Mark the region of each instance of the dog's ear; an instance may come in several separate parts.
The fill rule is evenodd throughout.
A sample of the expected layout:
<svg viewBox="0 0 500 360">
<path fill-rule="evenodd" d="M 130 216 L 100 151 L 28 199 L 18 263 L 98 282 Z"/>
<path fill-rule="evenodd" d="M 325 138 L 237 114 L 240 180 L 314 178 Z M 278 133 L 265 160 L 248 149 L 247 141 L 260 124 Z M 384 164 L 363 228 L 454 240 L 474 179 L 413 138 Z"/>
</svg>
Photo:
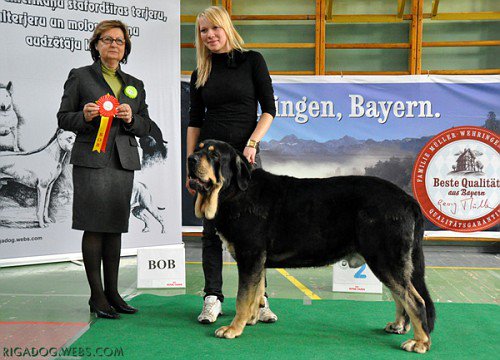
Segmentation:
<svg viewBox="0 0 500 360">
<path fill-rule="evenodd" d="M 12 81 L 9 81 L 9 82 L 6 87 L 7 91 L 10 91 L 8 92 L 13 93 L 13 86 Z"/>
<path fill-rule="evenodd" d="M 251 170 L 248 161 L 244 160 L 240 154 L 236 154 L 233 161 L 234 165 L 236 179 L 238 187 L 244 192 L 248 187 L 249 182 L 251 178 Z"/>
</svg>

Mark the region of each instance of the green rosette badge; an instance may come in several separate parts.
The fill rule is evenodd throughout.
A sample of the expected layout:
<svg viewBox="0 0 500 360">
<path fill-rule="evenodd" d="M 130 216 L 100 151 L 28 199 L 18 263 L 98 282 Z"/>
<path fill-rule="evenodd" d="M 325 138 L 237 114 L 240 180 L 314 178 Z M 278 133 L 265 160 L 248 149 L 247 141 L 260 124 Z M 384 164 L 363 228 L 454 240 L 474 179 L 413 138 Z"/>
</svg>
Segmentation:
<svg viewBox="0 0 500 360">
<path fill-rule="evenodd" d="M 128 85 L 124 90 L 125 95 L 130 98 L 133 99 L 137 97 L 138 93 L 137 89 L 133 86 Z"/>
</svg>

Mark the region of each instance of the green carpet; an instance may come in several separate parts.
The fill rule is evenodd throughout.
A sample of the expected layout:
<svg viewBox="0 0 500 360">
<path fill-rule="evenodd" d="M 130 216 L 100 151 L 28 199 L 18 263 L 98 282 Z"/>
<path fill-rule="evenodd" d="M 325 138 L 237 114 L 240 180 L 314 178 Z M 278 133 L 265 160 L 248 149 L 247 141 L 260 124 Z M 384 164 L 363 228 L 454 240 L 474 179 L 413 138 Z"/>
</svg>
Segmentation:
<svg viewBox="0 0 500 360">
<path fill-rule="evenodd" d="M 141 309 L 136 315 L 123 315 L 120 320 L 96 320 L 85 334 L 74 343 L 72 347 L 95 349 L 101 347 L 122 348 L 124 359 L 195 359 L 200 358 L 215 359 L 357 359 L 403 359 L 407 358 L 438 359 L 496 359 L 500 352 L 500 315 L 498 306 L 489 304 L 458 304 L 454 303 L 436 304 L 438 319 L 432 337 L 432 350 L 424 355 L 408 353 L 400 349 L 400 344 L 412 336 L 412 332 L 406 335 L 387 334 L 382 330 L 387 321 L 393 321 L 395 309 L 393 302 L 371 302 L 332 300 L 313 301 L 311 305 L 304 305 L 301 300 L 271 299 L 272 309 L 280 317 L 276 324 L 259 323 L 254 326 L 247 326 L 242 337 L 232 340 L 214 338 L 214 330 L 220 326 L 229 324 L 235 313 L 235 299 L 226 299 L 223 308 L 226 314 L 220 317 L 216 324 L 202 325 L 196 321 L 202 302 L 200 297 L 189 295 L 166 297 L 142 295 L 132 299 L 131 304 Z"/>
</svg>

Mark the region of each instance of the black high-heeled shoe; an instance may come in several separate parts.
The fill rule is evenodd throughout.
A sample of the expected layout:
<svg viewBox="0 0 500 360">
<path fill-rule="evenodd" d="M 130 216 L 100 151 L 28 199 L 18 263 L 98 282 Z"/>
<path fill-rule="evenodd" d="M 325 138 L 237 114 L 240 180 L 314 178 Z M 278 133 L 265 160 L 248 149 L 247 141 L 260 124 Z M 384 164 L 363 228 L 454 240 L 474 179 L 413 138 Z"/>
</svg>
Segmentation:
<svg viewBox="0 0 500 360">
<path fill-rule="evenodd" d="M 98 318 L 113 319 L 119 319 L 120 315 L 112 308 L 114 307 L 110 307 L 110 309 L 104 310 L 99 310 L 90 298 L 88 303 L 90 308 L 90 313 L 95 314 Z"/>
<path fill-rule="evenodd" d="M 128 314 L 133 314 L 138 312 L 139 310 L 136 308 L 131 306 L 124 302 L 125 305 L 121 305 L 109 299 L 108 300 L 109 304 L 119 313 Z"/>
</svg>

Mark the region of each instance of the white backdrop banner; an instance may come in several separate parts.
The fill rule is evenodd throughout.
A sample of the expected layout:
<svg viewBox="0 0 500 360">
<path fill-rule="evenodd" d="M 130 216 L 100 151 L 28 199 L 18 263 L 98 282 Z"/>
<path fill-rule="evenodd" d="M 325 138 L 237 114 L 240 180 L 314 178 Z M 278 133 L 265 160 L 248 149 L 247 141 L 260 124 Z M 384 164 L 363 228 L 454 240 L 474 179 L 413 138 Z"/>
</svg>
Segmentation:
<svg viewBox="0 0 500 360">
<path fill-rule="evenodd" d="M 87 45 L 97 23 L 107 19 L 119 19 L 128 25 L 132 43 L 132 51 L 126 65 L 121 65 L 124 71 L 144 81 L 151 119 L 157 124 L 149 137 L 139 139 L 143 169 L 136 173 L 132 201 L 129 233 L 123 236 L 123 249 L 181 243 L 180 157 L 180 33 L 180 5 L 178 0 L 150 0 L 141 4 L 131 0 L 102 1 L 56 0 L 43 1 L 21 0 L 3 0 L 0 5 L 0 37 L 2 49 L 0 53 L 0 264 L 17 259 L 79 253 L 82 232 L 71 230 L 72 194 L 71 167 L 68 163 L 70 149 L 75 136 L 65 133 L 56 138 L 57 122 L 56 116 L 60 103 L 64 84 L 71 69 L 92 64 L 92 59 Z M 37 184 L 54 180 L 52 191 L 46 191 Z M 37 208 L 42 212 L 46 203 L 48 218 L 37 216 Z M 17 175 L 7 169 L 18 168 Z"/>
</svg>

